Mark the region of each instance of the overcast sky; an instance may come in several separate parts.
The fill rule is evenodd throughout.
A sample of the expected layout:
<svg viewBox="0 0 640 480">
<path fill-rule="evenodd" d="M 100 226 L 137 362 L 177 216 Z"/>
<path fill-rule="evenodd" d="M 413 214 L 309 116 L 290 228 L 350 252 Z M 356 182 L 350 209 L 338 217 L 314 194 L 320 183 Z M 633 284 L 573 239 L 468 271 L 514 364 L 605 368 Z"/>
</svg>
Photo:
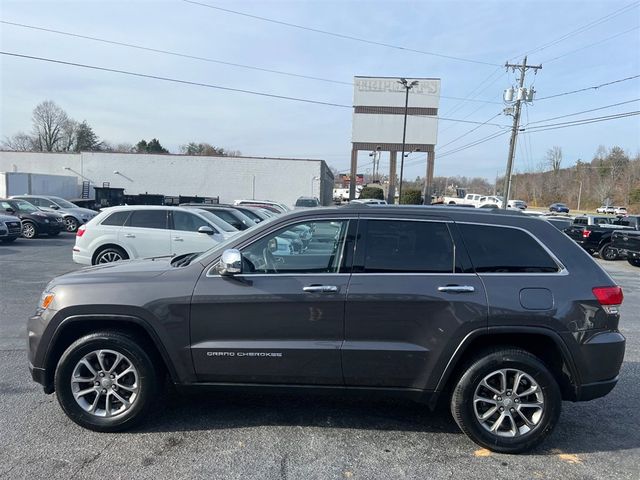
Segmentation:
<svg viewBox="0 0 640 480">
<path fill-rule="evenodd" d="M 160 54 L 19 27 L 0 24 L 2 51 L 191 81 L 347 105 L 353 104 L 353 75 L 442 78 L 442 96 L 468 98 L 487 102 L 440 99 L 440 116 L 483 123 L 503 111 L 502 91 L 516 82 L 515 75 L 498 66 L 468 62 L 348 40 L 179 1 L 20 1 L 0 1 L 2 20 L 252 66 L 347 83 L 312 80 Z M 532 51 L 528 63 L 544 65 L 535 77 L 530 71 L 526 84 L 534 84 L 539 98 L 640 75 L 640 2 L 624 1 L 388 1 L 224 1 L 198 0 L 212 5 L 281 21 L 404 47 L 498 65 Z M 112 73 L 1 55 L 0 59 L 1 105 L 0 138 L 30 129 L 32 108 L 42 100 L 52 99 L 77 120 L 87 120 L 101 138 L 114 143 L 156 138 L 174 153 L 188 141 L 200 141 L 240 151 L 246 155 L 321 158 L 342 171 L 349 166 L 352 111 L 348 108 L 310 104 Z M 514 168 L 519 171 L 539 165 L 550 146 L 561 146 L 567 166 L 580 158 L 590 161 L 599 144 L 622 147 L 634 156 L 640 149 L 640 115 L 606 122 L 521 135 Z M 450 155 L 444 153 L 507 129 L 484 125 L 440 150 L 436 155 L 435 174 L 493 177 L 505 168 L 508 147 L 508 134 Z M 523 111 L 523 124 L 640 98 L 640 77 L 595 90 L 533 102 Z M 478 126 L 473 123 L 439 121 L 438 145 L 444 145 Z M 543 123 L 554 123 L 640 110 L 640 102 L 636 102 Z M 424 173 L 424 160 L 416 153 L 407 158 L 406 179 Z M 489 122 L 507 126 L 512 119 L 501 114 Z M 366 152 L 359 157 L 364 172 L 370 160 Z M 589 27 L 557 42 L 553 41 L 591 23 Z M 382 170 L 389 164 L 383 156 Z"/>
</svg>

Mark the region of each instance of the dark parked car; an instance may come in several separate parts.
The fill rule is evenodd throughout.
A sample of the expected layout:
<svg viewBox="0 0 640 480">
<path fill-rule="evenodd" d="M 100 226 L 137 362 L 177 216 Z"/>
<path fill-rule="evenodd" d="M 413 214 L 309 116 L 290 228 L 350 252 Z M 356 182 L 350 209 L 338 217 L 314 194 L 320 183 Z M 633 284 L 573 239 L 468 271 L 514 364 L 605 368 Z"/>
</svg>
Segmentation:
<svg viewBox="0 0 640 480">
<path fill-rule="evenodd" d="M 118 431 L 134 425 L 157 403 L 165 374 L 178 386 L 281 392 L 283 385 L 294 390 L 354 390 L 371 394 L 395 394 L 434 406 L 441 400 L 449 404 L 457 425 L 474 441 L 491 450 L 514 453 L 530 449 L 551 433 L 560 416 L 561 400 L 582 401 L 604 396 L 616 386 L 626 343 L 618 328 L 622 289 L 578 246 L 549 223 L 517 212 L 447 207 L 362 206 L 322 208 L 295 211 L 259 225 L 206 252 L 163 259 L 122 262 L 69 273 L 53 280 L 45 289 L 35 315 L 28 320 L 29 360 L 33 378 L 49 393 L 55 391 L 63 410 L 78 424 L 97 431 Z M 310 235 L 299 253 L 277 248 L 280 237 L 302 229 Z M 597 420 L 584 416 L 585 428 L 598 428 Z"/>
<path fill-rule="evenodd" d="M 0 241 L 3 243 L 10 243 L 14 241 L 21 236 L 22 228 L 20 219 L 12 215 L 4 214 L 0 211 Z"/>
<path fill-rule="evenodd" d="M 640 231 L 628 230 L 624 230 L 620 231 L 617 231 L 612 234 L 610 248 L 615 251 L 616 255 L 627 259 L 628 263 L 636 267 L 640 267 Z"/>
<path fill-rule="evenodd" d="M 29 239 L 34 238 L 38 235 L 42 234 L 46 234 L 50 236 L 56 236 L 65 228 L 62 216 L 56 213 L 42 211 L 30 203 L 24 200 L 0 199 L 0 210 L 8 214 L 18 217 L 22 222 L 22 236 Z"/>
<path fill-rule="evenodd" d="M 569 213 L 569 209 L 567 205 L 562 203 L 554 203 L 549 206 L 549 211 L 552 212 L 565 213 Z"/>
<path fill-rule="evenodd" d="M 82 208 L 60 197 L 43 195 L 17 195 L 10 198 L 15 199 L 24 200 L 45 211 L 54 212 L 60 214 L 63 218 L 65 229 L 69 232 L 76 232 L 81 225 L 86 223 L 96 216 L 98 212 L 86 208 Z"/>
<path fill-rule="evenodd" d="M 636 216 L 624 217 L 618 218 L 609 216 L 597 215 L 584 215 L 575 218 L 572 225 L 564 232 L 580 245 L 588 252 L 592 254 L 597 252 L 601 258 L 610 261 L 618 259 L 619 256 L 615 248 L 611 248 L 611 241 L 613 233 L 618 230 L 640 230 L 640 217 Z"/>
</svg>

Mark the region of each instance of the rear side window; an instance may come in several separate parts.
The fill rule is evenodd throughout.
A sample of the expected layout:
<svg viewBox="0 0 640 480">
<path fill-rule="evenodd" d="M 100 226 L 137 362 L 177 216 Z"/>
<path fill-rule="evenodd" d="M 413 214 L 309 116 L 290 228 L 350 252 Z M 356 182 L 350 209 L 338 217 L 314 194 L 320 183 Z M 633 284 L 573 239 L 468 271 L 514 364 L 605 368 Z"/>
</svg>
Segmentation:
<svg viewBox="0 0 640 480">
<path fill-rule="evenodd" d="M 101 225 L 114 226 L 123 226 L 125 223 L 130 213 L 129 211 L 118 211 L 120 212 L 115 212 L 108 216 L 106 219 L 101 222 Z"/>
<path fill-rule="evenodd" d="M 139 210 L 132 212 L 127 223 L 127 226 L 132 227 L 144 228 L 167 229 L 167 210 Z"/>
<path fill-rule="evenodd" d="M 527 233 L 521 230 L 513 228 L 472 224 L 459 224 L 466 245 L 476 272 L 481 273 L 541 273 L 558 272 L 560 268 L 557 264 L 539 243 Z"/>
<path fill-rule="evenodd" d="M 246 229 L 246 226 L 237 218 L 231 213 L 228 211 L 215 209 L 217 210 L 207 210 L 220 218 L 228 223 L 237 229 L 240 230 Z"/>
<path fill-rule="evenodd" d="M 208 222 L 201 218 L 193 214 L 186 212 L 178 211 L 174 211 L 173 214 L 174 230 L 197 232 L 200 227 L 203 226 L 211 227 Z"/>
<path fill-rule="evenodd" d="M 453 242 L 446 224 L 442 222 L 387 220 L 368 220 L 366 226 L 366 246 L 364 262 L 364 273 L 454 273 L 454 251 Z"/>
<path fill-rule="evenodd" d="M 575 218 L 574 220 L 574 224 L 583 225 L 587 225 L 588 222 L 586 218 Z"/>
</svg>

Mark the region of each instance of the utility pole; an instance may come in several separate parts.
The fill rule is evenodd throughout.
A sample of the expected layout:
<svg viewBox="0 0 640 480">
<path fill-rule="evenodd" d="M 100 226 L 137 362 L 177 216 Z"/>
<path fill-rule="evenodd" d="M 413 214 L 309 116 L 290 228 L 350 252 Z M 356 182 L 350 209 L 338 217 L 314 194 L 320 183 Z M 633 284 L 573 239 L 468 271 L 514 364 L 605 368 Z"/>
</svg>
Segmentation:
<svg viewBox="0 0 640 480">
<path fill-rule="evenodd" d="M 419 83 L 417 80 L 415 80 L 409 83 L 404 77 L 397 81 L 405 88 L 406 92 L 405 102 L 404 117 L 403 131 L 402 146 L 401 161 L 399 183 L 399 203 L 401 203 L 401 199 L 403 182 L 403 172 L 405 152 L 406 132 L 407 119 L 408 111 L 408 104 L 409 92 L 413 87 Z"/>
<path fill-rule="evenodd" d="M 542 68 L 542 65 L 527 65 L 527 58 L 525 55 L 522 64 L 513 64 L 505 63 L 505 67 L 508 71 L 509 68 L 520 71 L 519 85 L 516 93 L 515 110 L 512 117 L 514 117 L 507 164 L 504 181 L 502 209 L 506 209 L 510 197 L 511 189 L 511 181 L 513 162 L 520 123 L 521 107 L 523 101 L 532 101 L 534 92 L 533 87 L 528 91 L 524 88 L 525 74 L 528 69 L 533 69 L 535 73 Z M 505 93 L 505 101 L 509 102 L 512 101 L 513 89 L 508 89 Z"/>
</svg>

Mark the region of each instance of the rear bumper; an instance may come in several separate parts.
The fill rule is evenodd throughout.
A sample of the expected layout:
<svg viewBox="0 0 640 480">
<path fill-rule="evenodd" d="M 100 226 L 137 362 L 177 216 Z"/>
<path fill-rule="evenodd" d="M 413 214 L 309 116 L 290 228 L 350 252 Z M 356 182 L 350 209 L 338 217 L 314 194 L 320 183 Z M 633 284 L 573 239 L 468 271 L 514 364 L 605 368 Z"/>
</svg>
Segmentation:
<svg viewBox="0 0 640 480">
<path fill-rule="evenodd" d="M 580 346 L 581 354 L 581 377 L 583 383 L 578 387 L 576 400 L 584 401 L 605 396 L 613 389 L 618 381 L 620 371 L 624 357 L 626 343 L 626 339 L 621 333 L 614 331 L 608 331 L 595 334 Z"/>
<path fill-rule="evenodd" d="M 90 252 L 86 251 L 87 250 L 80 248 L 77 245 L 73 247 L 72 258 L 75 263 L 86 265 L 92 265 L 92 258 Z"/>
</svg>

